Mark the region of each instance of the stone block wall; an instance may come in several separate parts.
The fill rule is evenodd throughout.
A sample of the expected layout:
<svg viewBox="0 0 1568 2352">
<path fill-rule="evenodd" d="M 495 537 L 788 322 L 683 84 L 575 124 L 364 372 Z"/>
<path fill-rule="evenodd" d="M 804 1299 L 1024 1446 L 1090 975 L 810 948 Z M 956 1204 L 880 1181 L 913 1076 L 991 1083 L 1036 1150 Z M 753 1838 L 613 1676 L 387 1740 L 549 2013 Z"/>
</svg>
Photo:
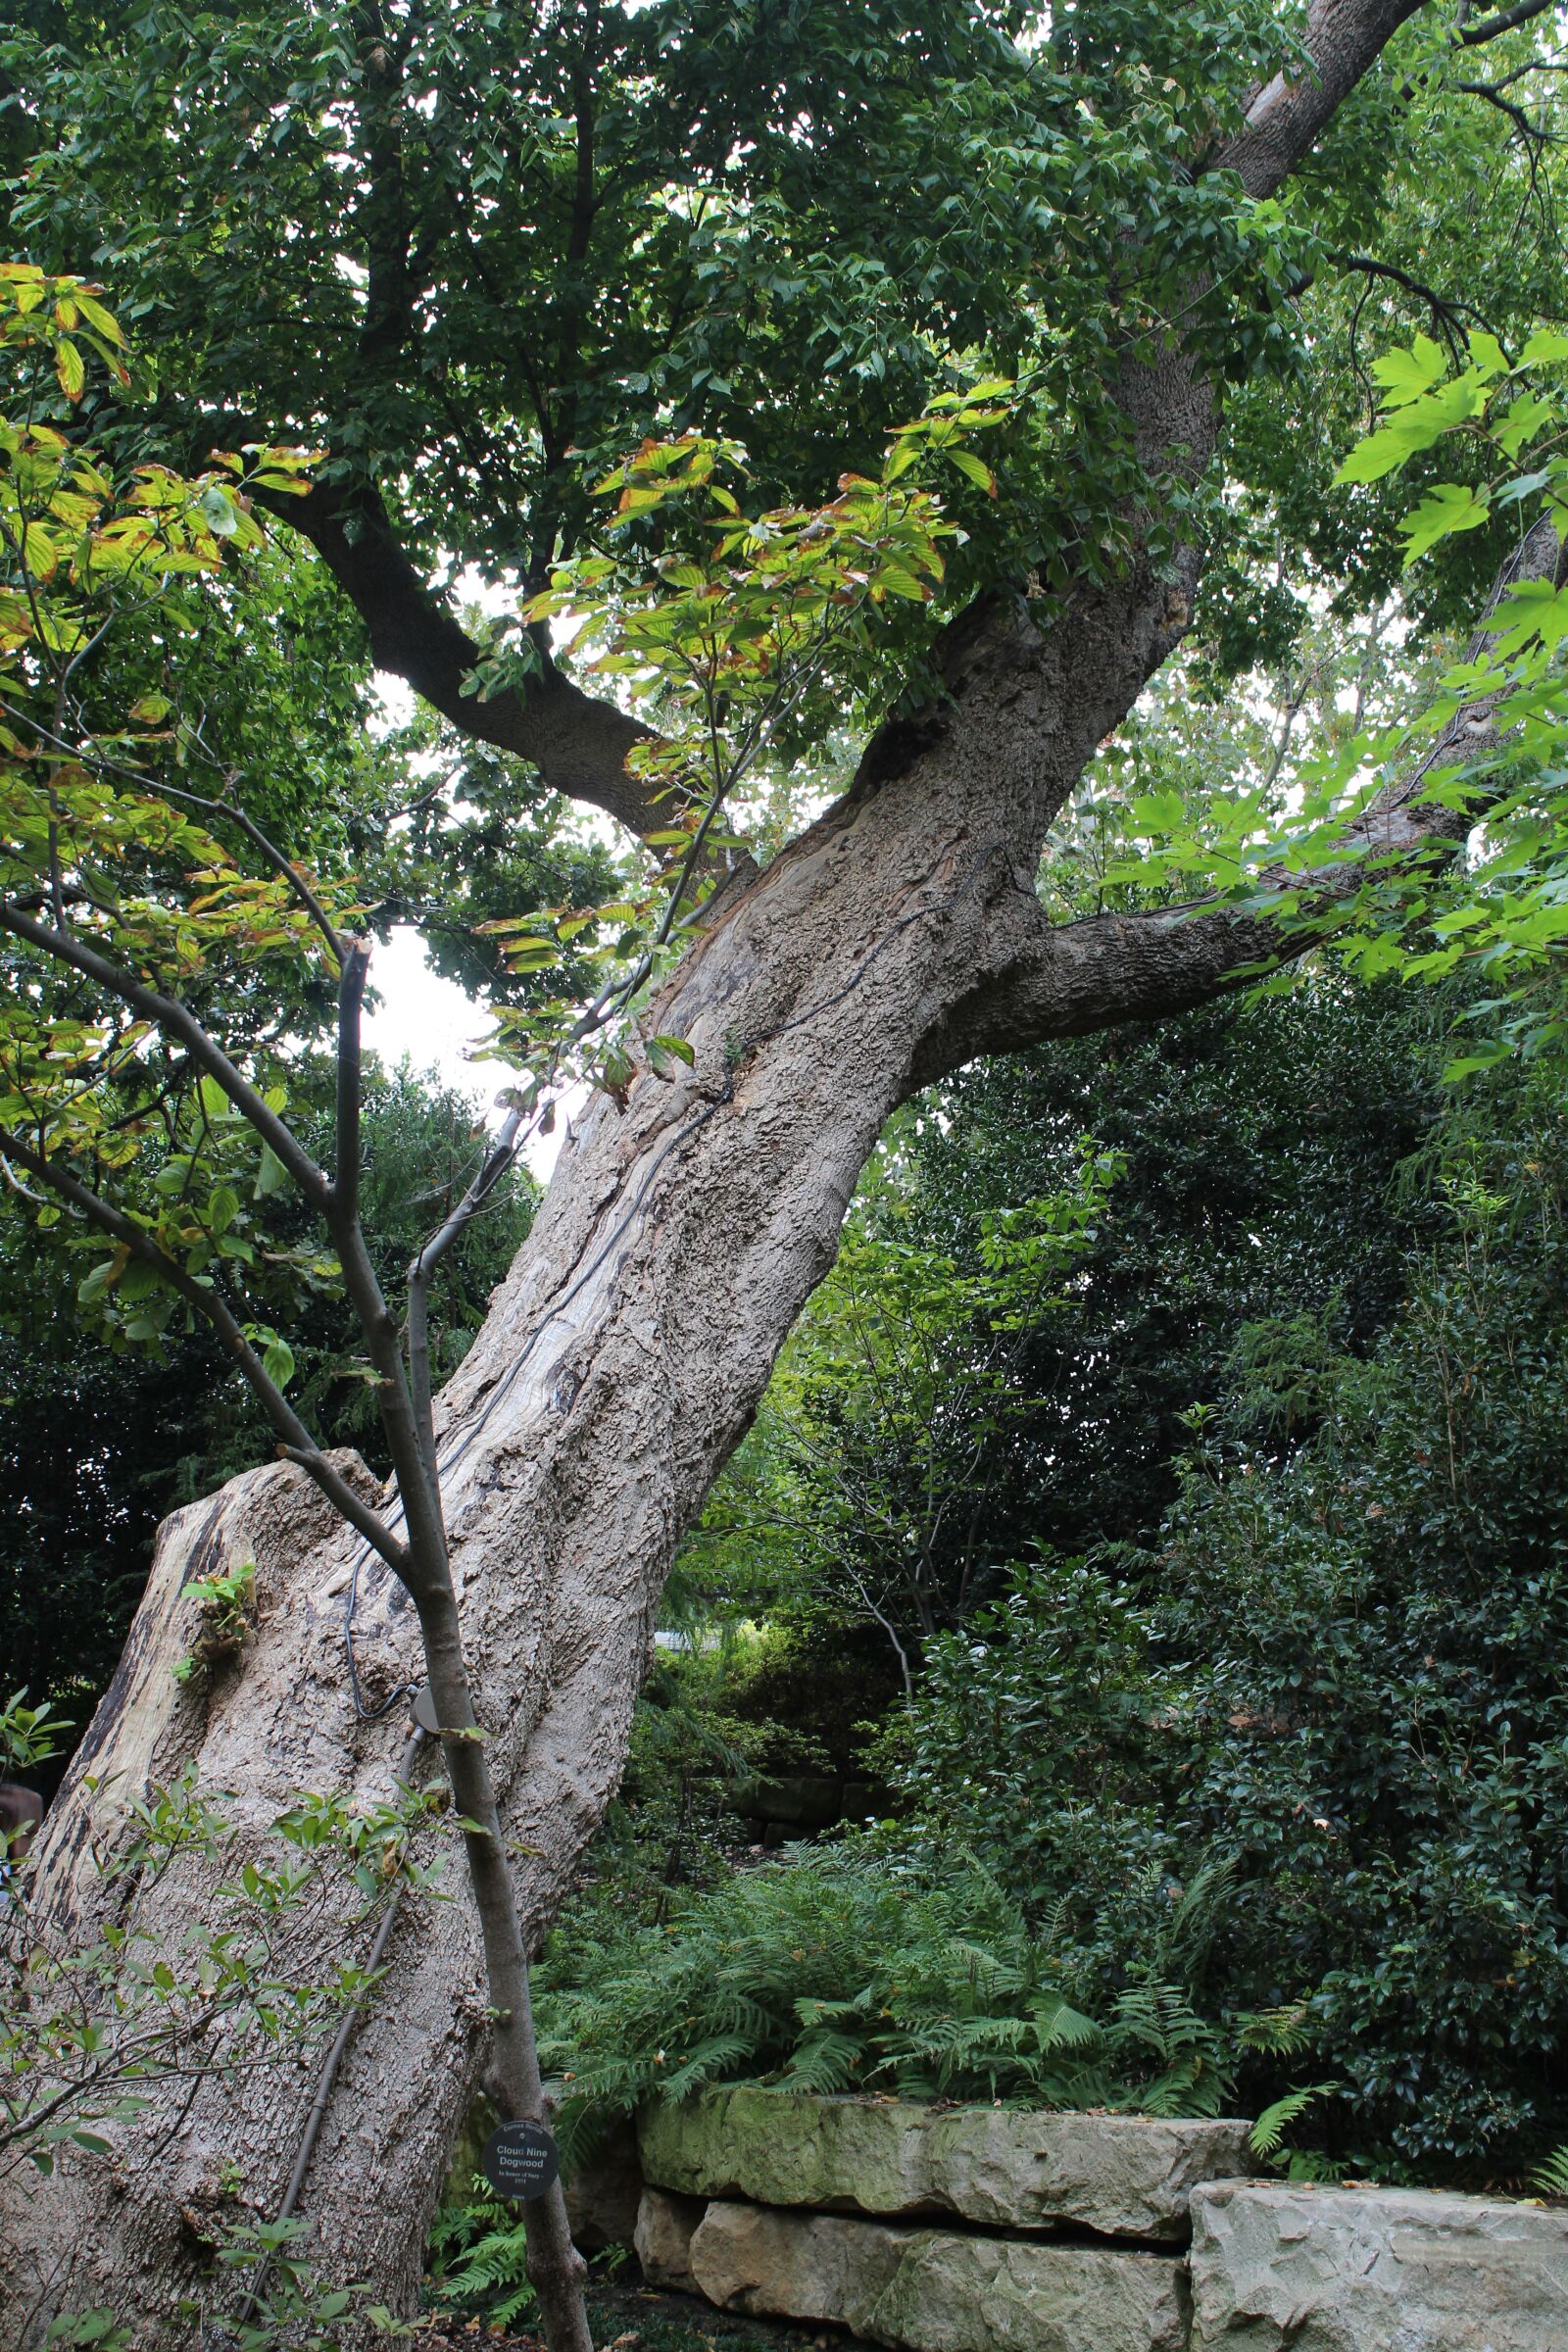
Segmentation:
<svg viewBox="0 0 1568 2352">
<path fill-rule="evenodd" d="M 1262 2182 L 1206 2186 L 1193 2194 L 1193 2352 L 1568 2352 L 1568 2212 L 1528 2203 L 1418 2190 L 1316 2188 Z"/>
<path fill-rule="evenodd" d="M 909 2352 L 1568 2352 L 1568 2214 L 1543 2206 L 1411 2191 L 1303 2188 L 1249 2179 L 1248 2126 L 846 2098 L 815 2099 L 741 2084 L 676 2107 L 650 2106 L 639 2121 L 643 2189 L 635 2247 L 649 2281 L 695 2294 L 720 2309 L 844 2328 L 864 2340 Z"/>
<path fill-rule="evenodd" d="M 844 2327 L 868 2342 L 928 2352 L 1187 2352 L 1192 2332 L 1186 2248 L 1194 2188 L 1246 2172 L 1250 2163 L 1246 2123 L 1168 2121 L 857 2098 L 805 2098 L 741 2084 L 676 2107 L 650 2105 L 640 2121 L 640 2145 L 646 2180 L 636 2247 L 650 2280 L 699 2294 L 718 2308 Z"/>
<path fill-rule="evenodd" d="M 1107 2236 L 1184 2243 L 1190 2233 L 1189 2199 L 1196 2184 L 1251 2171 L 1246 2121 L 1173 2122 L 1131 2116 L 1089 2116 L 977 2106 L 946 2108 L 891 2099 L 797 2096 L 745 2084 L 713 2090 L 681 2106 L 649 2105 L 638 2127 L 644 2173 L 651 2183 L 688 2195 L 745 2199 L 759 2204 L 894 2216 L 950 2214 L 991 2230 L 1029 2232 L 1072 2225 Z"/>
</svg>

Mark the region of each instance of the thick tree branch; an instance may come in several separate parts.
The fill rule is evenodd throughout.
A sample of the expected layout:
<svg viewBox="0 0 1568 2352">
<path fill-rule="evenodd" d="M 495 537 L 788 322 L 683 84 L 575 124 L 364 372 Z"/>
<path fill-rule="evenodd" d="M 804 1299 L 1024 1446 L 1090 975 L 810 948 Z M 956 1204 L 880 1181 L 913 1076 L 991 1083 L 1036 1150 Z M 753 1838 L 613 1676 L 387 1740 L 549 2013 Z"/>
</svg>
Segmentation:
<svg viewBox="0 0 1568 2352">
<path fill-rule="evenodd" d="M 659 821 L 643 784 L 626 770 L 626 756 L 649 731 L 612 705 L 585 695 L 549 662 L 521 695 L 509 690 L 482 702 L 463 684 L 481 659 L 480 650 L 420 576 L 399 541 L 380 498 L 367 487 L 349 495 L 334 485 L 318 485 L 305 497 L 270 501 L 273 511 L 310 540 L 365 622 L 375 665 L 402 679 L 464 734 L 532 762 L 549 788 L 602 809 L 636 833 Z"/>
<path fill-rule="evenodd" d="M 1476 23 L 1460 26 L 1457 35 L 1457 45 L 1468 47 L 1484 45 L 1543 15 L 1557 4 L 1557 0 L 1521 0 L 1521 4 Z"/>
<path fill-rule="evenodd" d="M 1270 916 L 1224 905 L 1097 916 L 1066 925 L 1053 924 L 1034 893 L 1014 888 L 997 900 L 992 929 L 996 960 L 966 1003 L 956 1005 L 922 1050 L 916 1081 L 921 1084 L 976 1055 L 1179 1013 L 1249 984 L 1263 969 L 1288 964 L 1318 943 L 1316 926 L 1285 927 Z M 1460 810 L 1421 798 L 1425 778 L 1457 762 L 1485 758 L 1501 744 L 1494 717 L 1500 695 L 1493 694 L 1460 709 L 1410 772 L 1386 786 L 1344 833 L 1347 858 L 1315 873 L 1279 875 L 1279 882 L 1327 910 L 1359 888 L 1368 858 L 1443 862 L 1456 855 L 1477 819 L 1475 803 Z M 1472 662 L 1484 652 L 1498 600 L 1523 579 L 1561 578 L 1564 555 L 1552 520 L 1538 521 L 1493 586 L 1484 622 L 1468 650 Z"/>
<path fill-rule="evenodd" d="M 373 489 L 320 484 L 304 499 L 263 501 L 311 541 L 364 620 L 376 665 L 401 678 L 464 734 L 529 760 L 550 788 L 601 808 L 636 832 L 659 821 L 645 788 L 626 768 L 626 756 L 647 731 L 615 707 L 584 694 L 551 666 L 521 694 L 509 691 L 482 703 L 463 685 L 480 659 L 479 650 L 442 601 L 432 594 L 400 543 L 384 505 Z M 1212 160 L 1214 167 L 1238 172 L 1250 195 L 1270 194 L 1307 151 L 1345 97 L 1423 0 L 1314 0 L 1304 44 L 1312 64 L 1293 82 L 1278 74 L 1254 97 L 1244 132 Z M 579 175 L 572 236 L 583 247 L 592 222 L 592 150 L 584 106 L 579 108 Z"/>
<path fill-rule="evenodd" d="M 1307 153 L 1349 93 L 1374 65 L 1393 36 L 1425 4 L 1425 0 L 1311 0 L 1304 39 L 1307 64 L 1275 74 L 1251 99 L 1243 131 L 1211 159 L 1209 169 L 1236 171 L 1251 197 L 1271 195 Z"/>
</svg>

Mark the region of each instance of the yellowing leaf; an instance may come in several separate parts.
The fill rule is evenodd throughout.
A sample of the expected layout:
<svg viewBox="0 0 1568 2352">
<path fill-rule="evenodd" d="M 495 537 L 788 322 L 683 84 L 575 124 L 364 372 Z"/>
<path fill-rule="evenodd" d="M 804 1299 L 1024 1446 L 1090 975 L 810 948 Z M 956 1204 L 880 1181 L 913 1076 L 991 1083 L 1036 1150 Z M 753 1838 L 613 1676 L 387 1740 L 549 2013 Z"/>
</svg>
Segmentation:
<svg viewBox="0 0 1568 2352">
<path fill-rule="evenodd" d="M 82 317 L 107 341 L 117 346 L 123 347 L 124 337 L 115 317 L 102 303 L 80 286 L 75 289 L 75 300 Z"/>
<path fill-rule="evenodd" d="M 65 394 L 73 402 L 78 400 L 84 388 L 85 367 L 77 345 L 63 335 L 56 344 L 55 363 L 58 379 Z"/>
</svg>

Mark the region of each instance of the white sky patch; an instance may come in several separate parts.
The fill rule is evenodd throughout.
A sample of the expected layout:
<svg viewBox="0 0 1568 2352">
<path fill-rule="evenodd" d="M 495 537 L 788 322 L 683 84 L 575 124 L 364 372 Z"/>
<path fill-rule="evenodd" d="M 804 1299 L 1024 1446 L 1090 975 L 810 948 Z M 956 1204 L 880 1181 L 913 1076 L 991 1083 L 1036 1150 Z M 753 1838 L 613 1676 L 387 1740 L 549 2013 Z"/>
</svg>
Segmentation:
<svg viewBox="0 0 1568 2352">
<path fill-rule="evenodd" d="M 416 1074 L 429 1073 L 467 1100 L 493 1129 L 504 1115 L 496 1100 L 512 1080 L 504 1063 L 472 1060 L 492 1029 L 488 1010 L 456 982 L 432 969 L 417 927 L 398 924 L 371 956 L 370 983 L 376 1002 L 367 1009 L 363 1025 L 364 1042 L 392 1070 L 407 1059 Z M 589 1088 L 574 1084 L 560 1095 L 553 1132 L 530 1141 L 520 1156 L 539 1181 L 548 1183 L 572 1119 L 580 1115 L 589 1099 Z M 416 698 L 404 679 L 376 669 L 371 688 L 387 729 L 409 723 L 417 709 Z M 493 614 L 513 609 L 517 591 L 486 582 L 470 567 L 460 576 L 455 593 L 458 603 L 476 606 Z M 616 850 L 624 844 L 620 830 L 597 809 L 580 808 L 574 811 L 581 831 Z"/>
<path fill-rule="evenodd" d="M 364 1039 L 389 1068 L 407 1059 L 417 1072 L 428 1070 L 480 1108 L 488 1108 L 490 1099 L 505 1083 L 505 1073 L 495 1064 L 475 1065 L 468 1052 L 481 1043 L 488 1026 L 486 1013 L 453 981 L 431 970 L 421 937 L 413 926 L 395 926 L 385 944 L 377 944 L 371 957 L 370 984 L 378 1002 L 365 1014 Z"/>
<path fill-rule="evenodd" d="M 484 1041 L 490 1026 L 487 1011 L 452 980 L 431 969 L 423 942 L 416 928 L 400 924 L 373 952 L 369 979 L 377 1001 L 366 1013 L 363 1028 L 364 1043 L 392 1070 L 407 1060 L 417 1075 L 428 1072 L 472 1103 L 476 1114 L 493 1127 L 502 1115 L 494 1099 L 510 1084 L 508 1068 L 496 1061 L 474 1062 L 472 1054 Z M 561 1102 L 552 1134 L 534 1139 L 521 1154 L 540 1182 L 549 1182 L 570 1118 L 579 1112 L 587 1099 L 586 1088 L 569 1088 Z"/>
</svg>

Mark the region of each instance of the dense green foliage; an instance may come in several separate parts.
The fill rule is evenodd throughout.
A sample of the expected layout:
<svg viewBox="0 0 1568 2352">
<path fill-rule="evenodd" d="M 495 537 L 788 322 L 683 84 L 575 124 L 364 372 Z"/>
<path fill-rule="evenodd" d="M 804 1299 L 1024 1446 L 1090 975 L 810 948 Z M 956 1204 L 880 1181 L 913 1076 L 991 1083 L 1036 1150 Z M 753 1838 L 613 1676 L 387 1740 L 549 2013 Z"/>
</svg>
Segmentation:
<svg viewBox="0 0 1568 2352">
<path fill-rule="evenodd" d="M 1515 106 L 1543 136 L 1472 93 L 1446 7 L 1406 24 L 1280 201 L 1251 205 L 1212 163 L 1248 88 L 1277 70 L 1291 31 L 1262 0 L 1057 9 L 1050 25 L 1011 0 L 659 0 L 636 9 L 569 0 L 517 22 L 505 7 L 368 8 L 354 17 L 257 0 L 203 18 L 134 0 L 84 13 L 54 0 L 20 0 L 0 55 L 0 153 L 18 237 L 38 262 L 110 279 L 162 363 L 156 409 L 109 419 L 137 446 L 204 457 L 216 416 L 329 447 L 332 491 L 317 519 L 381 528 L 372 491 L 421 566 L 541 586 L 552 558 L 594 534 L 588 486 L 647 431 L 740 436 L 753 453 L 757 504 L 820 499 L 957 369 L 1017 375 L 1027 385 L 1001 472 L 1003 495 L 954 571 L 959 593 L 978 575 L 1115 562 L 1126 466 L 1106 395 L 1112 365 L 1175 318 L 1231 380 L 1230 497 L 1206 516 L 1221 538 L 1199 627 L 1211 679 L 1287 658 L 1326 588 L 1359 610 L 1389 592 L 1388 501 L 1348 497 L 1333 468 L 1360 426 L 1366 353 L 1397 327 L 1477 319 L 1473 300 L 1446 304 L 1445 256 L 1504 338 L 1562 308 L 1548 77 L 1527 82 Z M 1493 533 L 1416 588 L 1426 610 L 1453 618 L 1496 559 Z M 532 658 L 514 618 L 488 618 L 477 638 L 526 678 Z M 1536 54 L 1538 26 L 1486 51 L 1499 74 Z"/>
<path fill-rule="evenodd" d="M 1227 2098 L 1236 2060 L 1169 1980 L 1190 1968 L 1212 1927 L 1214 1881 L 1199 1883 L 1169 1915 L 1139 1975 L 1092 2018 L 1074 2007 L 1054 1930 L 1031 1924 L 995 1877 L 960 1851 L 933 1864 L 899 1862 L 864 1842 L 741 1873 L 683 1906 L 675 1920 L 591 1949 L 578 1933 L 561 1942 L 561 1990 L 546 1968 L 541 2012 L 541 2054 L 569 2081 L 561 2120 L 566 2143 L 649 2095 L 675 2101 L 710 2082 L 760 2076 L 803 2092 L 890 2091 L 912 2097 L 965 2096 L 1067 2107 L 1105 2106 L 1157 2114 L 1217 2114 Z"/>
<path fill-rule="evenodd" d="M 1515 1074 L 1460 1099 L 1437 1084 L 1452 1005 L 1409 989 L 1359 994 L 1328 982 L 1103 1048 L 963 1076 L 895 1145 L 861 1201 L 866 1231 L 890 1250 L 972 1232 L 976 1200 L 1026 1198 L 1077 1166 L 1083 1127 L 1113 1138 L 1126 1158 L 1069 1286 L 1032 1339 L 1054 1369 L 978 1450 L 975 1599 L 964 1624 L 927 1638 L 909 1705 L 887 1695 L 873 1761 L 892 1778 L 901 1827 L 796 1868 L 726 1872 L 723 1740 L 760 1687 L 801 1740 L 818 1714 L 811 1669 L 864 1613 L 859 1586 L 798 1535 L 737 1509 L 693 1551 L 686 1596 L 710 1608 L 769 1601 L 767 1635 L 662 1668 L 628 1786 L 637 1808 L 666 1827 L 681 1775 L 663 1776 L 661 1743 L 683 1709 L 706 1793 L 676 1873 L 621 1813 L 553 1952 L 556 2051 L 601 2104 L 696 2074 L 957 2087 L 972 2095 L 1057 2095 L 1043 2052 L 1010 2039 L 1042 1984 L 1111 2032 L 1157 1979 L 1204 2023 L 1204 2051 L 1252 2113 L 1302 2082 L 1332 2085 L 1289 2127 L 1324 2162 L 1405 2178 L 1522 2179 L 1567 2128 L 1568 1909 L 1564 1566 L 1568 1134 L 1551 1089 Z M 788 1465 L 794 1513 L 816 1478 L 836 1515 L 846 1485 L 906 1504 L 912 1477 L 900 1391 L 861 1395 L 807 1322 L 819 1405 L 813 1448 Z M 1013 1961 L 1019 1980 L 918 1977 L 908 1955 L 948 1902 L 953 1933 Z M 954 1330 L 953 1396 L 972 1393 L 963 1321 Z M 1024 2072 L 985 2076 L 989 2033 Z M 987 1940 L 994 1901 L 1014 1916 L 1013 1942 Z M 779 1379 L 787 1410 L 798 1408 L 799 1359 Z"/>
<path fill-rule="evenodd" d="M 10 1217 L 0 1221 L 0 1645 L 10 1683 L 58 1696 L 67 1714 L 82 1716 L 111 1675 L 144 1578 L 158 1519 L 269 1452 L 270 1440 L 243 1385 L 203 1330 L 172 1330 L 155 1350 L 110 1349 L 80 1323 L 74 1293 L 95 1253 L 89 1237 L 67 1229 L 42 1238 Z M 474 1116 L 467 1102 L 404 1073 L 374 1078 L 367 1090 L 365 1205 L 370 1245 L 388 1277 L 405 1264 L 471 1164 Z M 383 1455 L 349 1312 L 333 1288 L 295 1288 L 290 1320 L 301 1402 L 326 1444 L 355 1446 L 379 1466 Z M 436 1332 L 443 1374 L 459 1361 L 532 1216 L 533 1186 L 519 1174 L 488 1216 L 473 1224 L 438 1276 Z"/>
<path fill-rule="evenodd" d="M 791 1340 L 755 1430 L 718 1486 L 685 1566 L 728 1603 L 883 1626 L 905 1652 L 997 1595 L 999 1576 L 1040 1544 L 1072 1553 L 1099 1540 L 1151 1541 L 1172 1496 L 1188 1408 L 1217 1397 L 1226 1359 L 1245 1324 L 1279 1313 L 1326 1316 L 1340 1346 L 1361 1350 L 1399 1298 L 1405 1249 L 1432 1216 L 1425 1201 L 1390 1199 L 1391 1176 L 1438 1115 L 1433 1054 L 1447 1014 L 1396 991 L 1360 995 L 1332 983 L 1251 1007 L 1220 1006 L 1166 1025 L 966 1069 L 895 1130 L 859 1199 L 842 1258 Z"/>
<path fill-rule="evenodd" d="M 1048 50 L 1013 45 L 1033 12 L 961 0 L 885 0 L 850 13 L 824 0 L 665 0 L 637 10 L 570 5 L 540 14 L 523 41 L 507 11 L 446 8 L 342 19 L 252 1 L 192 40 L 178 11 L 117 6 L 88 24 L 51 0 L 28 0 L 0 61 L 19 95 L 6 121 L 15 165 L 26 171 L 16 220 L 39 256 L 111 276 L 169 356 L 171 425 L 198 399 L 324 433 L 341 476 L 393 482 L 417 545 L 533 575 L 586 526 L 582 483 L 655 427 L 743 435 L 774 493 L 821 497 L 844 467 L 871 460 L 887 426 L 918 412 L 950 355 L 981 350 L 1009 374 L 1032 363 L 1040 393 L 1015 481 L 1028 553 L 1094 544 L 1109 483 L 1085 481 L 1081 449 L 1103 444 L 1106 476 L 1116 468 L 1101 385 L 1104 353 L 1212 284 L 1194 326 L 1223 319 L 1233 365 L 1288 339 L 1288 319 L 1266 302 L 1281 273 L 1282 221 L 1215 172 L 1172 177 L 1167 158 L 1208 150 L 1278 45 L 1274 9 L 1250 0 L 1196 11 L 1076 16 Z M 1134 234 L 1141 266 L 1130 286 L 1116 264 Z"/>
<path fill-rule="evenodd" d="M 1436 1171 L 1445 1230 L 1413 1262 L 1410 1297 L 1366 1359 L 1348 1357 L 1319 1317 L 1296 1312 L 1249 1328 L 1183 1470 L 1179 1498 L 1156 1544 L 1140 1555 L 1051 1556 L 1018 1574 L 1008 1598 L 965 1636 L 940 1641 L 903 1735 L 907 1789 L 942 1837 L 969 1838 L 1028 1904 L 1064 1910 L 1085 1968 L 1102 1984 L 1138 1969 L 1149 1936 L 1193 1871 L 1223 1856 L 1239 1875 L 1197 1994 L 1207 2012 L 1302 2002 L 1301 2067 L 1342 2085 L 1325 2125 L 1346 2156 L 1393 2170 L 1518 2171 L 1568 2123 L 1562 2030 L 1568 2003 L 1567 1584 L 1564 1575 L 1568 1135 L 1557 1102 L 1525 1094 L 1456 1114 Z M 1281 1448 L 1282 1430 L 1302 1415 L 1317 1428 L 1298 1449 Z"/>
</svg>

